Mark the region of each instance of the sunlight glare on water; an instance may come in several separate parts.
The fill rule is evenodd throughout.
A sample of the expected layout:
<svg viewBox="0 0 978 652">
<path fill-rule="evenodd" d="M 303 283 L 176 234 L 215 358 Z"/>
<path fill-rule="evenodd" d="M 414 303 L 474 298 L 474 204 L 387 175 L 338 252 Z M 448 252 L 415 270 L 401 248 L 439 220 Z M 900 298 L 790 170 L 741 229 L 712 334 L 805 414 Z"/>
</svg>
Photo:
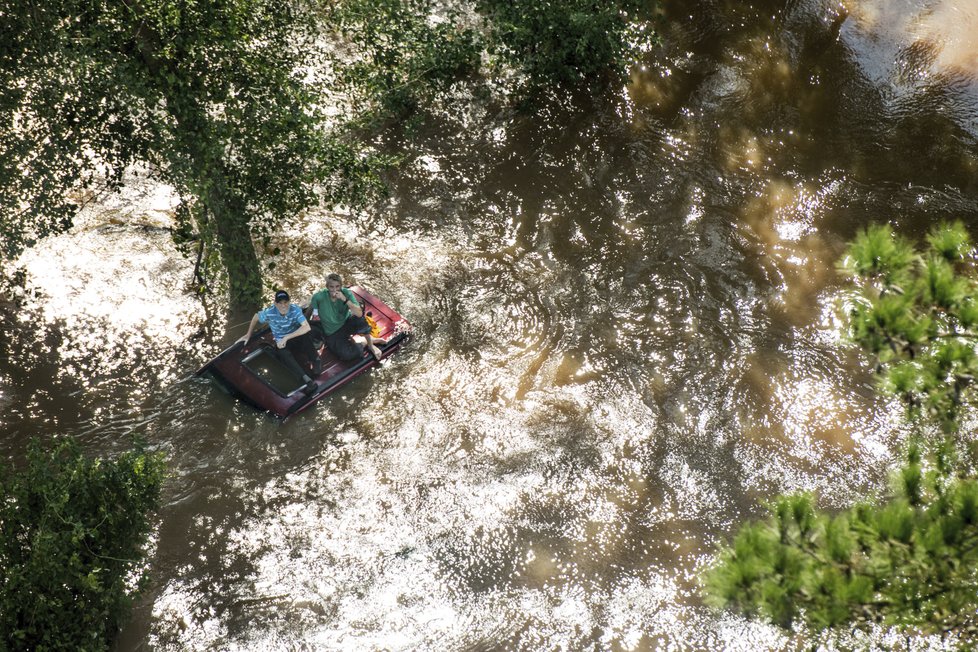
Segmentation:
<svg viewBox="0 0 978 652">
<path fill-rule="evenodd" d="M 965 75 L 972 79 L 978 78 L 978 4 L 970 1 L 944 0 L 923 3 L 915 0 L 846 0 L 844 3 L 859 26 L 878 38 L 889 39 L 895 47 L 910 49 L 916 44 L 922 44 L 935 50 L 932 71 L 946 71 Z"/>
<path fill-rule="evenodd" d="M 26 252 L 18 261 L 29 273 L 35 295 L 24 307 L 34 320 L 39 315 L 44 325 L 63 324 L 69 341 L 54 351 L 66 361 L 87 365 L 85 372 L 113 371 L 132 362 L 138 347 L 153 344 L 173 345 L 185 339 L 181 327 L 197 309 L 197 304 L 185 291 L 189 280 L 186 262 L 174 259 L 167 229 L 172 225 L 170 216 L 175 200 L 163 191 L 150 194 L 147 203 L 139 203 L 131 194 L 117 199 L 126 206 L 125 227 L 113 225 L 117 209 L 101 205 L 78 218 L 74 229 L 69 234 L 48 238 L 39 246 Z M 105 231 L 123 230 L 106 248 Z M 129 356 L 118 357 L 119 348 Z"/>
<path fill-rule="evenodd" d="M 907 434 L 896 405 L 877 397 L 865 360 L 852 352 L 842 334 L 847 289 L 835 266 L 849 238 L 870 221 L 890 220 L 917 232 L 940 217 L 978 215 L 975 199 L 952 182 L 968 176 L 968 150 L 934 113 L 947 98 L 971 125 L 967 102 L 952 93 L 922 105 L 893 98 L 924 93 L 919 71 L 968 67 L 955 5 L 971 20 L 967 4 L 853 0 L 846 15 L 833 3 L 788 3 L 776 13 L 734 0 L 699 10 L 663 3 L 662 43 L 635 72 L 627 93 L 548 103 L 531 119 L 503 106 L 464 98 L 462 116 L 449 105 L 407 140 L 409 166 L 393 177 L 390 198 L 371 211 L 309 211 L 281 227 L 269 280 L 305 303 L 333 270 L 383 299 L 412 322 L 413 338 L 396 354 L 285 424 L 258 413 L 192 372 L 244 332 L 244 324 L 220 325 L 189 289 L 192 266 L 169 242 L 174 197 L 152 186 L 94 206 L 68 235 L 45 240 L 19 260 L 29 275 L 20 309 L 9 317 L 12 357 L 0 366 L 4 453 L 11 458 L 29 435 L 78 434 L 97 453 L 121 449 L 135 432 L 167 452 L 170 472 L 151 569 L 153 582 L 122 635 L 118 649 L 190 650 L 481 651 L 797 650 L 801 642 L 777 629 L 705 607 L 697 579 L 718 545 L 780 491 L 813 490 L 822 506 L 842 507 L 881 488 Z M 947 33 L 944 55 L 894 64 L 916 38 L 939 42 Z M 875 643 L 895 643 L 892 633 L 876 632 Z M 947 165 L 920 165 L 925 153 Z"/>
<path fill-rule="evenodd" d="M 26 251 L 16 263 L 30 281 L 20 293 L 17 318 L 26 335 L 12 357 L 23 368 L 36 370 L 38 386 L 28 401 L 20 402 L 3 419 L 31 431 L 37 414 L 44 414 L 51 396 L 76 396 L 70 409 L 50 421 L 55 428 L 76 421 L 93 430 L 116 421 L 120 430 L 129 431 L 148 417 L 139 415 L 139 405 L 148 399 L 150 387 L 175 383 L 186 373 L 175 356 L 178 349 L 187 350 L 187 336 L 200 326 L 200 305 L 187 291 L 190 279 L 190 263 L 175 254 L 169 233 L 174 199 L 165 186 L 135 186 L 132 190 L 101 203 L 91 204 L 76 220 L 76 225 L 68 234 L 46 238 L 41 245 Z M 114 400 L 99 404 L 98 394 L 116 396 Z M 101 437 L 106 438 L 116 427 L 110 427 Z"/>
</svg>

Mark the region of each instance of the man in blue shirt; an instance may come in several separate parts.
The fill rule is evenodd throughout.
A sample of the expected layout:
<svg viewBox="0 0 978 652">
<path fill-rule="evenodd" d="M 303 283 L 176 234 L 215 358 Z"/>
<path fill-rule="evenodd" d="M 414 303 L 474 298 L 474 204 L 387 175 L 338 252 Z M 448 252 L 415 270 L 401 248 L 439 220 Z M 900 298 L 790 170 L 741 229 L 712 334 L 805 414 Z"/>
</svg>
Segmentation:
<svg viewBox="0 0 978 652">
<path fill-rule="evenodd" d="M 318 388 L 315 382 L 300 365 L 296 358 L 299 353 L 312 364 L 313 376 L 318 376 L 322 370 L 322 363 L 310 336 L 310 326 L 299 306 L 291 303 L 289 294 L 283 290 L 278 290 L 275 295 L 274 305 L 256 313 L 251 321 L 247 332 L 239 341 L 247 342 L 258 323 L 268 324 L 276 344 L 273 353 L 287 368 L 307 384 L 303 389 L 307 393 L 314 393 Z"/>
</svg>

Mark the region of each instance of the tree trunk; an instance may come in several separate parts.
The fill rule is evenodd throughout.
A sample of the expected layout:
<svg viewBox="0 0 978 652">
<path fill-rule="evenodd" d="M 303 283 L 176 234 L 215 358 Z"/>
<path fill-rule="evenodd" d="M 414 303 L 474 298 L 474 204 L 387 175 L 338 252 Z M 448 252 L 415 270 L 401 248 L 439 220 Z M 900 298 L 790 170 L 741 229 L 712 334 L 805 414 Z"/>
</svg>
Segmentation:
<svg viewBox="0 0 978 652">
<path fill-rule="evenodd" d="M 136 55 L 140 58 L 149 79 L 155 82 L 170 114 L 176 123 L 175 154 L 168 162 L 180 172 L 170 175 L 164 174 L 163 178 L 179 187 L 187 187 L 206 207 L 214 221 L 216 239 L 229 284 L 229 308 L 231 312 L 254 310 L 261 303 L 262 287 L 261 264 L 254 248 L 246 202 L 229 186 L 227 172 L 223 164 L 224 148 L 209 138 L 214 126 L 203 104 L 209 93 L 203 88 L 201 79 L 182 67 L 186 52 L 181 51 L 162 58 L 159 53 L 172 45 L 170 41 L 148 27 L 146 22 L 139 22 L 133 36 Z M 126 2 L 132 12 L 132 3 Z"/>
<path fill-rule="evenodd" d="M 262 285 L 261 266 L 254 247 L 244 202 L 237 198 L 229 191 L 223 173 L 212 173 L 209 190 L 206 194 L 207 206 L 215 223 L 217 240 L 222 260 L 228 276 L 230 310 L 234 312 L 244 312 L 253 311 L 260 305 L 262 297 Z"/>
</svg>

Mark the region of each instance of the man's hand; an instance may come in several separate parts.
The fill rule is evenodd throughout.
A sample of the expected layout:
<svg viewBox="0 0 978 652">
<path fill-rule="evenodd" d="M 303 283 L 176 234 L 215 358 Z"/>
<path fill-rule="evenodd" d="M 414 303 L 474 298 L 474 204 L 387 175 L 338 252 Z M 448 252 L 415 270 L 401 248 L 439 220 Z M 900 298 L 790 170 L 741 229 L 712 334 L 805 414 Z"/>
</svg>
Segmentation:
<svg viewBox="0 0 978 652">
<path fill-rule="evenodd" d="M 285 348 L 286 344 L 286 340 L 283 338 L 284 339 L 280 339 L 276 340 L 276 347 L 280 349 Z"/>
</svg>

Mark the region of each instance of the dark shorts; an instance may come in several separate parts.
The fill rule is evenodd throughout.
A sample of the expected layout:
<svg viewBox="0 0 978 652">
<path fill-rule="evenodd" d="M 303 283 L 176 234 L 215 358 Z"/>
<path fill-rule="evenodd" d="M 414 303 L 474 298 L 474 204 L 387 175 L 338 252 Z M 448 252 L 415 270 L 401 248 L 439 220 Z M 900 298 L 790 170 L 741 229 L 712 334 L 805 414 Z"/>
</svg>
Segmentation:
<svg viewBox="0 0 978 652">
<path fill-rule="evenodd" d="M 338 330 L 332 334 L 325 336 L 325 345 L 339 360 L 346 361 L 353 360 L 363 355 L 364 345 L 354 342 L 350 337 L 355 334 L 366 334 L 371 332 L 371 328 L 364 318 L 351 315 Z"/>
</svg>

